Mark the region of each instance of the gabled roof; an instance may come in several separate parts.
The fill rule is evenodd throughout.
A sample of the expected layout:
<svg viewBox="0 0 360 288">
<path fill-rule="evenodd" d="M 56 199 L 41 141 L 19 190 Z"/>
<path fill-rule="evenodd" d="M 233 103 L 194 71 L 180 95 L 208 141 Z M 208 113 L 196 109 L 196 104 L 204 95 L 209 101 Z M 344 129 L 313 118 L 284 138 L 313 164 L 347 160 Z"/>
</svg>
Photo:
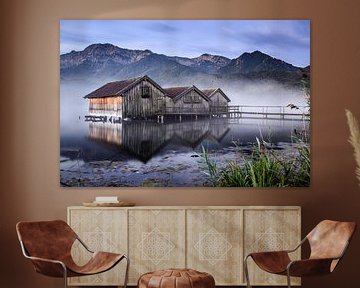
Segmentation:
<svg viewBox="0 0 360 288">
<path fill-rule="evenodd" d="M 144 80 L 146 80 L 150 82 L 165 94 L 164 90 L 154 81 L 149 77 L 149 76 L 145 75 L 140 77 L 129 79 L 118 81 L 110 82 L 93 91 L 85 96 L 83 97 L 86 98 L 99 98 L 115 96 L 121 96 L 121 95 L 129 90 L 140 82 Z"/>
<path fill-rule="evenodd" d="M 223 91 L 219 88 L 213 88 L 209 89 L 205 89 L 201 91 L 205 94 L 205 95 L 211 99 L 212 96 L 215 95 L 216 92 L 218 92 L 223 95 L 223 97 L 228 101 L 226 102 L 231 102 L 231 101 Z"/>
<path fill-rule="evenodd" d="M 167 96 L 173 99 L 179 95 L 186 91 L 190 91 L 192 87 L 191 86 L 189 87 L 174 87 L 164 88 L 165 91 Z"/>
<path fill-rule="evenodd" d="M 173 102 L 175 102 L 185 95 L 189 92 L 193 90 L 195 91 L 202 97 L 207 101 L 210 101 L 210 99 L 200 90 L 195 86 L 191 86 L 189 87 L 170 87 L 162 89 L 165 91 L 166 96 L 167 96 L 175 101 Z"/>
</svg>

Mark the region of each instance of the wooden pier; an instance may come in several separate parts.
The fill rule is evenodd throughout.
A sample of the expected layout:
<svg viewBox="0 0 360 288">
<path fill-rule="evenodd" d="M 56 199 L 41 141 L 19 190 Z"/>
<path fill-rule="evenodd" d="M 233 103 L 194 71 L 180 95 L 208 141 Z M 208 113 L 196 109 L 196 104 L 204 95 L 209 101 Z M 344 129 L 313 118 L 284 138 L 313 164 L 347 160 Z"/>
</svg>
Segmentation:
<svg viewBox="0 0 360 288">
<path fill-rule="evenodd" d="M 235 105 L 237 106 L 217 107 L 211 107 L 210 110 L 200 109 L 195 109 L 179 107 L 168 107 L 163 111 L 159 112 L 156 116 L 158 121 L 163 121 L 163 117 L 179 117 L 180 120 L 182 116 L 183 117 L 215 117 L 238 118 L 256 118 L 283 119 L 293 119 L 310 120 L 310 115 L 307 106 L 298 106 L 294 107 L 288 106 L 275 106 L 267 105 L 269 106 L 251 105 Z"/>
<path fill-rule="evenodd" d="M 309 107 L 303 106 L 298 106 L 294 107 L 288 106 L 280 106 L 272 105 L 274 106 L 267 105 L 269 106 L 253 105 L 240 105 L 236 106 L 228 106 L 227 117 L 232 118 L 260 117 L 264 118 L 279 119 L 293 119 L 310 120 Z"/>
<path fill-rule="evenodd" d="M 151 117 L 146 119 L 154 118 L 160 123 L 164 122 L 164 118 L 173 118 L 181 120 L 187 118 L 195 119 L 208 117 L 209 118 L 256 118 L 290 120 L 310 120 L 309 107 L 305 106 L 275 106 L 267 105 L 269 106 L 251 105 L 237 105 L 233 106 L 211 107 L 209 108 L 211 109 L 179 107 L 168 107 L 159 110 Z M 102 122 L 121 123 L 122 119 L 118 116 L 102 115 L 97 114 L 97 115 L 85 115 L 85 121 L 98 122 Z"/>
<path fill-rule="evenodd" d="M 97 115 L 86 115 L 85 117 L 85 121 L 88 122 L 100 122 L 104 123 L 108 122 L 115 123 L 121 123 L 122 120 L 121 117 L 117 116 L 98 115 Z"/>
</svg>

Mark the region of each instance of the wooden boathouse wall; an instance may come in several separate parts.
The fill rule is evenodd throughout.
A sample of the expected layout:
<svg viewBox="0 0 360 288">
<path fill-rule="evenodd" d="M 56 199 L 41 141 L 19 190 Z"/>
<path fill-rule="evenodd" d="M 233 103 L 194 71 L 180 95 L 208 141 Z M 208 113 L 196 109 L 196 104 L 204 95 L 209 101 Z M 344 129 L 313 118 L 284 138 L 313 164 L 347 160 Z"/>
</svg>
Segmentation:
<svg viewBox="0 0 360 288">
<path fill-rule="evenodd" d="M 165 96 L 163 92 L 150 82 L 145 79 L 123 94 L 123 118 L 145 118 L 152 117 L 160 112 L 165 110 L 166 104 Z"/>
<path fill-rule="evenodd" d="M 170 114 L 174 113 L 175 114 L 179 113 L 196 115 L 197 114 L 209 114 L 210 102 L 206 99 L 199 93 L 195 89 L 191 89 L 188 93 L 184 94 L 181 98 L 174 101 L 173 99 L 169 98 L 167 100 L 166 114 Z"/>
<path fill-rule="evenodd" d="M 210 99 L 211 101 L 211 106 L 216 107 L 227 107 L 228 105 L 228 100 L 218 91 L 212 95 Z"/>
<path fill-rule="evenodd" d="M 122 117 L 122 108 L 123 98 L 120 96 L 111 96 L 107 97 L 95 98 L 90 98 L 89 101 L 89 113 L 93 115 L 109 115 L 113 116 Z"/>
<path fill-rule="evenodd" d="M 207 93 L 213 93 L 210 100 L 208 95 L 194 86 L 190 87 L 173 87 L 164 89 L 146 75 L 142 77 L 111 82 L 105 84 L 83 97 L 89 99 L 89 115 L 86 115 L 86 121 L 109 121 L 115 123 L 125 118 L 134 119 L 140 119 L 157 118 L 163 121 L 164 116 L 169 117 L 193 116 L 210 115 L 215 112 L 224 113 L 228 112 L 226 108 L 229 100 L 220 88 L 207 90 Z"/>
</svg>

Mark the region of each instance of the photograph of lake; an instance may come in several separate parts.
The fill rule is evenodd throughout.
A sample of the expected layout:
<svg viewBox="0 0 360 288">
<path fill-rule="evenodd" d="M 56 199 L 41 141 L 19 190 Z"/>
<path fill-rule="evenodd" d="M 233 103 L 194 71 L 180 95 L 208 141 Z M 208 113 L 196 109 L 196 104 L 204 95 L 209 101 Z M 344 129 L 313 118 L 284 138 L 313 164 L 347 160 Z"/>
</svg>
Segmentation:
<svg viewBox="0 0 360 288">
<path fill-rule="evenodd" d="M 310 183 L 310 20 L 60 20 L 60 186 L 65 187 L 308 187 Z"/>
</svg>

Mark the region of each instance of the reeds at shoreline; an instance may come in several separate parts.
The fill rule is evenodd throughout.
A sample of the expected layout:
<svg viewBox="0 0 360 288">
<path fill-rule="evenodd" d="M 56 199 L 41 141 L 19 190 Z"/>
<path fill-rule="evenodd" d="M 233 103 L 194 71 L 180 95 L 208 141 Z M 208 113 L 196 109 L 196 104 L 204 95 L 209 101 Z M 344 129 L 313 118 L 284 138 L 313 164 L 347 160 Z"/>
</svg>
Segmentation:
<svg viewBox="0 0 360 288">
<path fill-rule="evenodd" d="M 310 186 L 310 149 L 309 144 L 298 139 L 297 141 L 296 156 L 292 159 L 288 159 L 276 155 L 274 150 L 268 147 L 267 143 L 263 140 L 256 138 L 257 142 L 253 146 L 251 157 L 243 157 L 244 163 L 240 164 L 233 161 L 228 162 L 224 168 L 218 168 L 215 162 L 211 160 L 208 153 L 203 148 L 203 156 L 205 164 L 205 168 L 210 178 L 212 186 L 223 187 L 306 187 Z"/>
<path fill-rule="evenodd" d="M 355 171 L 356 176 L 359 181 L 359 187 L 360 185 L 360 132 L 358 122 L 354 115 L 353 116 L 352 112 L 346 109 L 346 115 L 349 128 L 350 132 L 350 136 L 348 140 L 353 147 L 354 149 L 354 157 L 357 164 Z"/>
</svg>

